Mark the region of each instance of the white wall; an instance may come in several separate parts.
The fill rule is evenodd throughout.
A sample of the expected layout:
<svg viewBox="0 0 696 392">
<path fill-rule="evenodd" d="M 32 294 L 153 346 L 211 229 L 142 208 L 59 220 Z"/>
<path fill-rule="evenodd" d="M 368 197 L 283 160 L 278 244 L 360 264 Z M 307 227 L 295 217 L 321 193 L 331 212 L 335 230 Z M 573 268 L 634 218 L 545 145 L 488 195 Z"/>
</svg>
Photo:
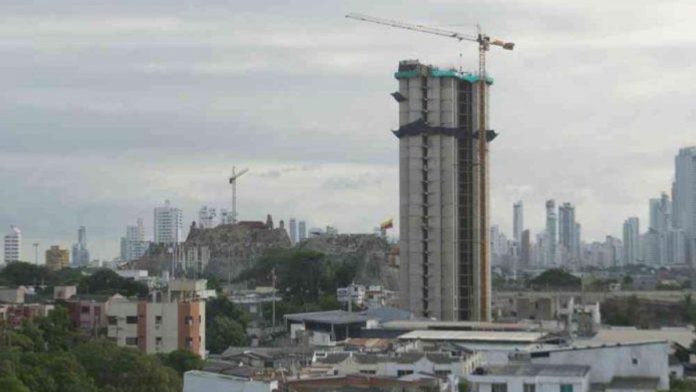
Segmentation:
<svg viewBox="0 0 696 392">
<path fill-rule="evenodd" d="M 669 370 L 668 361 L 669 345 L 665 342 L 601 347 L 585 349 L 554 351 L 550 352 L 550 357 L 532 358 L 532 363 L 551 364 L 585 365 L 591 367 L 589 379 L 593 383 L 610 383 L 613 377 L 653 377 L 661 379 L 657 389 L 669 389 Z M 638 360 L 636 364 L 632 363 L 634 359 Z"/>
</svg>

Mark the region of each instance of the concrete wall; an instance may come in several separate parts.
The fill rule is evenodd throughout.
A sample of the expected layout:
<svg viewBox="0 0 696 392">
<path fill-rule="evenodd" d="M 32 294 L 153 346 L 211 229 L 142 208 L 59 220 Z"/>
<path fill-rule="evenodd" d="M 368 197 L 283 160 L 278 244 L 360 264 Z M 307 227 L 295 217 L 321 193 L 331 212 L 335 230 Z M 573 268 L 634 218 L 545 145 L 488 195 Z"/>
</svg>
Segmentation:
<svg viewBox="0 0 696 392">
<path fill-rule="evenodd" d="M 589 383 L 587 377 L 522 377 L 500 376 L 470 376 L 468 381 L 476 383 L 473 391 L 482 392 L 492 392 L 492 383 L 507 383 L 507 392 L 524 392 L 524 384 L 532 384 L 536 386 L 536 392 L 560 392 L 561 385 L 568 384 L 573 386 L 573 392 L 589 392 Z"/>
<path fill-rule="evenodd" d="M 229 376 L 213 373 L 197 371 L 189 371 L 184 374 L 184 383 L 183 392 L 270 392 L 278 389 L 278 385 L 277 381 L 266 382 L 260 381 L 249 381 Z"/>
</svg>

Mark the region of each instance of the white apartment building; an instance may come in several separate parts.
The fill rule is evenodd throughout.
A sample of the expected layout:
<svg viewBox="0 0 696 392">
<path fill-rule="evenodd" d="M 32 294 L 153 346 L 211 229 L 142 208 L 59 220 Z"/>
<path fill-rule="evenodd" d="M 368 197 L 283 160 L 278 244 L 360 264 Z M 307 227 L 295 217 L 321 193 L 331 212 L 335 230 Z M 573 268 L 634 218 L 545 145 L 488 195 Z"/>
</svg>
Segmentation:
<svg viewBox="0 0 696 392">
<path fill-rule="evenodd" d="M 407 352 L 389 355 L 385 354 L 350 352 L 316 352 L 313 360 L 314 364 L 327 368 L 331 374 L 340 376 L 354 374 L 361 374 L 390 377 L 401 377 L 413 374 L 433 374 L 444 378 L 450 376 L 465 377 L 483 362 L 480 354 L 470 354 L 454 355 L 449 352 Z"/>
<path fill-rule="evenodd" d="M 158 244 L 174 244 L 182 242 L 183 230 L 183 217 L 181 209 L 173 207 L 168 199 L 163 206 L 154 208 L 154 242 Z"/>
<path fill-rule="evenodd" d="M 126 236 L 121 238 L 121 259 L 124 261 L 130 261 L 142 257 L 149 247 L 150 242 L 145 241 L 143 220 L 139 218 L 135 226 L 126 226 Z"/>
<path fill-rule="evenodd" d="M 577 365 L 540 365 L 528 363 L 512 363 L 507 365 L 488 366 L 479 368 L 472 374 L 468 378 L 474 392 L 590 392 L 589 374 L 590 367 Z"/>
<path fill-rule="evenodd" d="M 20 229 L 15 226 L 11 226 L 9 231 L 4 237 L 4 260 L 5 264 L 16 262 L 21 260 L 21 250 L 22 234 Z"/>
<path fill-rule="evenodd" d="M 205 302 L 197 300 L 166 302 L 133 301 L 124 298 L 115 300 L 106 311 L 108 325 L 107 334 L 108 338 L 116 342 L 119 346 L 137 348 L 144 353 L 168 353 L 179 349 L 188 350 L 205 358 Z"/>
</svg>

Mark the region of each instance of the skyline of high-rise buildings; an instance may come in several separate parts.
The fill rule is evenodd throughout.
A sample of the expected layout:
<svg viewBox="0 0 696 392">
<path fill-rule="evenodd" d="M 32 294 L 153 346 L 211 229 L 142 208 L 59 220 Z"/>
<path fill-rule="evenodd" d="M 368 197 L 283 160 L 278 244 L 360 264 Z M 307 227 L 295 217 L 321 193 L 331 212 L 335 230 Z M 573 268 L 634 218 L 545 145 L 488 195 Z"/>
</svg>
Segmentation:
<svg viewBox="0 0 696 392">
<path fill-rule="evenodd" d="M 421 317 L 434 317 L 444 320 L 461 320 L 486 321 L 490 319 L 490 267 L 489 240 L 487 190 L 480 168 L 480 158 L 487 155 L 487 150 L 481 154 L 479 148 L 481 141 L 485 145 L 495 137 L 495 132 L 479 130 L 480 117 L 489 113 L 480 113 L 477 104 L 481 99 L 478 78 L 472 75 L 437 68 L 409 60 L 400 62 L 397 73 L 398 91 L 392 94 L 399 106 L 399 129 L 394 132 L 399 144 L 400 267 L 401 306 Z"/>
</svg>

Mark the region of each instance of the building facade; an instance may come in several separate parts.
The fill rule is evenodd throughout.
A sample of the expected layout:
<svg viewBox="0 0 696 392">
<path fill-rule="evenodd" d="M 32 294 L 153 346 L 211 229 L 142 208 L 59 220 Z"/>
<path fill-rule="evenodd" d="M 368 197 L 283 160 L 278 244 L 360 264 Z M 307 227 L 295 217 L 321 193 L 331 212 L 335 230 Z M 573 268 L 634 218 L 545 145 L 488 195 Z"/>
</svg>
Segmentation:
<svg viewBox="0 0 696 392">
<path fill-rule="evenodd" d="M 197 300 L 187 301 L 163 302 L 132 301 L 127 299 L 113 300 L 106 310 L 108 323 L 107 336 L 120 346 L 137 348 L 141 351 L 147 353 L 167 353 L 177 350 L 187 350 L 205 358 L 205 302 Z"/>
<path fill-rule="evenodd" d="M 623 228 L 624 264 L 638 264 L 641 260 L 641 254 L 639 223 L 639 217 L 630 217 L 624 221 Z"/>
<path fill-rule="evenodd" d="M 45 253 L 45 263 L 48 268 L 54 271 L 69 267 L 70 263 L 69 252 L 67 249 L 62 249 L 57 245 L 52 245 Z"/>
<path fill-rule="evenodd" d="M 557 261 L 556 257 L 558 253 L 557 247 L 558 239 L 558 217 L 556 214 L 556 200 L 546 200 L 546 242 L 545 246 L 546 254 L 546 265 L 555 265 Z"/>
<path fill-rule="evenodd" d="M 566 263 L 572 261 L 577 260 L 579 253 L 579 237 L 578 229 L 579 227 L 575 219 L 575 207 L 570 203 L 566 202 L 558 207 L 558 225 L 559 243 L 562 247 L 563 253 L 563 262 Z"/>
<path fill-rule="evenodd" d="M 523 203 L 521 200 L 513 204 L 513 238 L 517 243 L 521 242 L 522 233 L 524 229 L 523 212 Z"/>
<path fill-rule="evenodd" d="M 121 238 L 121 259 L 124 261 L 131 261 L 140 258 L 147 250 L 149 246 L 149 242 L 145 241 L 143 220 L 139 218 L 135 226 L 126 226 L 126 236 Z"/>
<path fill-rule="evenodd" d="M 297 236 L 297 240 L 300 242 L 306 239 L 307 237 L 307 231 L 306 222 L 304 221 L 299 221 Z"/>
<path fill-rule="evenodd" d="M 4 237 L 4 260 L 5 264 L 16 262 L 21 260 L 21 253 L 22 233 L 20 229 L 15 226 L 11 226 L 9 231 Z"/>
<path fill-rule="evenodd" d="M 488 143 L 496 136 L 494 131 L 478 129 L 482 115 L 489 115 L 479 111 L 481 81 L 477 76 L 456 71 L 440 69 L 409 60 L 400 62 L 398 71 L 395 75 L 400 89 L 393 94 L 399 105 L 399 129 L 393 133 L 399 138 L 400 224 L 400 283 L 402 306 L 419 316 L 434 317 L 444 320 L 490 320 L 490 269 L 487 166 L 482 169 L 480 159 L 488 155 Z M 482 143 L 487 150 L 480 154 L 479 147 Z"/>
<path fill-rule="evenodd" d="M 89 251 L 87 247 L 87 241 L 86 230 L 85 226 L 80 226 L 78 230 L 78 241 L 73 245 L 72 250 L 72 265 L 78 267 L 83 266 L 87 266 L 90 261 L 90 255 Z"/>
<path fill-rule="evenodd" d="M 675 180 L 673 186 L 673 218 L 676 227 L 683 230 L 684 234 L 685 248 L 685 256 L 687 263 L 693 265 L 696 258 L 696 146 L 681 148 L 675 159 Z"/>
<path fill-rule="evenodd" d="M 298 235 L 297 226 L 297 222 L 295 218 L 291 218 L 289 222 L 289 237 L 292 243 L 294 246 L 297 242 L 297 233 Z"/>
<path fill-rule="evenodd" d="M 169 200 L 167 200 L 164 206 L 154 208 L 154 242 L 158 244 L 176 244 L 182 241 L 183 231 L 183 218 L 181 210 L 172 206 Z"/>
</svg>

